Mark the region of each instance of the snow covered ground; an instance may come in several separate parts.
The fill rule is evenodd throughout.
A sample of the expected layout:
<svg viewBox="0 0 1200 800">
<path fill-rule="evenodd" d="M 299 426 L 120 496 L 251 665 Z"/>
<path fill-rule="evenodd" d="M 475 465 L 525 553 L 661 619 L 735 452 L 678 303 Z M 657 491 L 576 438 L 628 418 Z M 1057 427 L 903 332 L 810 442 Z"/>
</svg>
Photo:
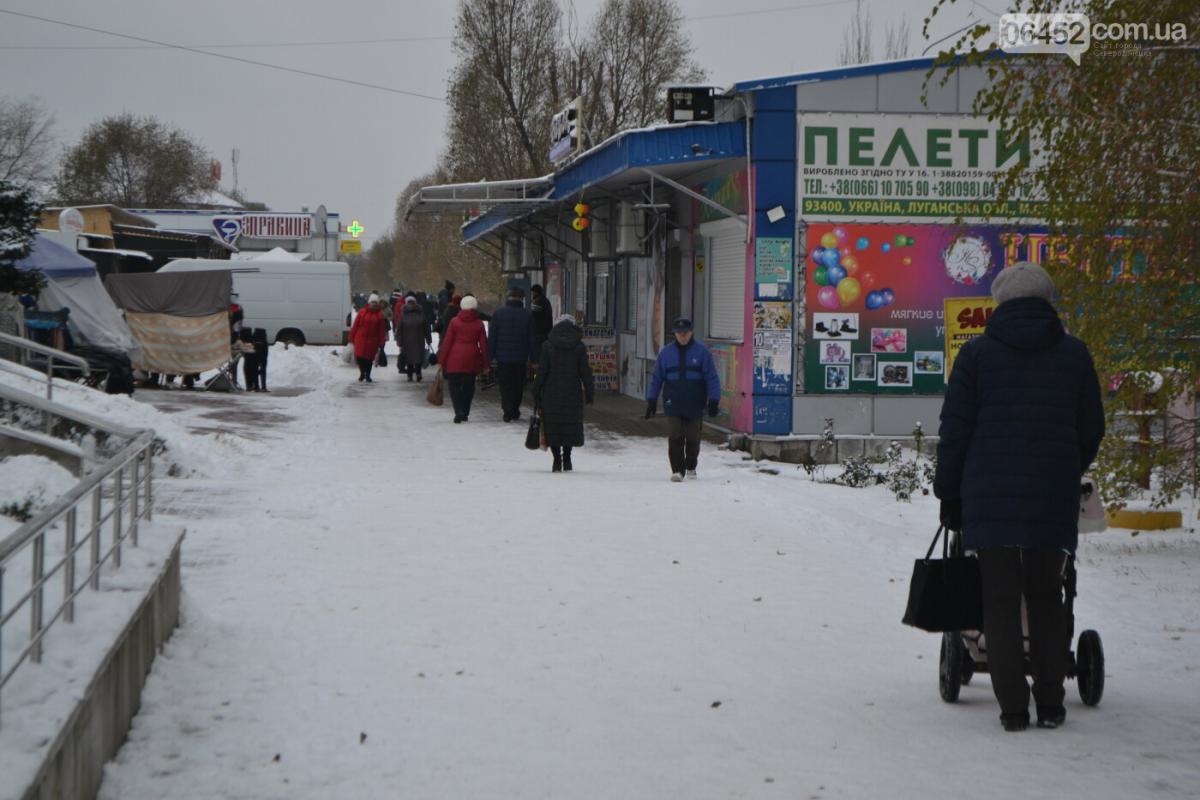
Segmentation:
<svg viewBox="0 0 1200 800">
<path fill-rule="evenodd" d="M 183 623 L 155 664 L 128 742 L 107 770 L 100 798 L 544 798 L 1193 797 L 1200 795 L 1200 538 L 1192 533 L 1096 535 L 1081 546 L 1077 629 L 1099 629 L 1109 662 L 1106 695 L 1098 708 L 1084 708 L 1069 684 L 1066 727 L 1004 734 L 986 676 L 977 677 L 953 706 L 937 697 L 938 637 L 900 626 L 912 560 L 926 548 L 937 519 L 932 497 L 898 505 L 883 488 L 851 489 L 815 483 L 789 465 L 757 464 L 704 445 L 699 482 L 669 483 L 664 442 L 592 433 L 571 474 L 551 475 L 547 454 L 523 450 L 524 425 L 505 425 L 484 405 L 462 426 L 422 401 L 426 385 L 407 384 L 388 368 L 366 387 L 325 348 L 274 349 L 270 360 L 272 395 L 139 394 L 150 417 L 170 419 L 168 443 L 192 473 L 160 482 L 160 520 L 186 524 Z"/>
</svg>

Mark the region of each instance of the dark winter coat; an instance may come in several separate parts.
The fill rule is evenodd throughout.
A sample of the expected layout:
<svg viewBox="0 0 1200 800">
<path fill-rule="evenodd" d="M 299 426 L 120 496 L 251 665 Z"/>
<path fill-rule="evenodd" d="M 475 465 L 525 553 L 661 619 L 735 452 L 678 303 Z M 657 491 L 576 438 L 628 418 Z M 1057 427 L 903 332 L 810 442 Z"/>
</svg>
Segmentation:
<svg viewBox="0 0 1200 800">
<path fill-rule="evenodd" d="M 532 358 L 540 358 L 542 347 L 554 325 L 552 308 L 548 299 L 543 296 L 533 300 L 531 305 L 532 327 L 532 335 L 531 352 Z"/>
<path fill-rule="evenodd" d="M 439 316 L 437 328 L 440 337 L 444 337 L 448 330 L 450 323 L 460 310 L 460 306 L 456 303 L 451 302 Z"/>
<path fill-rule="evenodd" d="M 423 364 L 426 345 L 432 343 L 431 327 L 421 307 L 414 303 L 403 306 L 398 312 L 396 327 L 396 336 L 401 352 L 401 363 L 411 366 L 419 366 Z"/>
<path fill-rule="evenodd" d="M 387 341 L 387 323 L 381 310 L 372 310 L 369 305 L 363 307 L 356 315 L 349 334 L 349 340 L 354 346 L 356 358 L 375 358 L 381 346 Z"/>
<path fill-rule="evenodd" d="M 582 342 L 582 330 L 572 322 L 564 321 L 554 326 L 542 348 L 533 392 L 535 405 L 542 413 L 542 423 L 548 445 L 552 447 L 577 447 L 584 445 L 583 408 L 585 401 L 591 403 L 594 398 L 594 383 L 586 349 Z"/>
<path fill-rule="evenodd" d="M 476 374 L 488 370 L 488 340 L 483 323 L 474 309 L 462 310 L 452 319 L 440 344 L 438 355 L 438 362 L 446 373 L 465 373 Z"/>
<path fill-rule="evenodd" d="M 704 344 L 693 338 L 687 346 L 680 346 L 676 340 L 662 349 L 656 361 L 647 395 L 647 400 L 657 400 L 662 395 L 664 413 L 669 416 L 691 418 L 704 416 L 709 401 L 719 401 L 721 394 L 720 381 L 710 352 Z"/>
<path fill-rule="evenodd" d="M 1042 298 L 1019 298 L 1000 304 L 986 325 L 985 335 L 966 343 L 954 362 L 941 413 L 935 494 L 944 501 L 962 500 L 964 545 L 969 549 L 1011 546 L 1074 551 L 1077 543 L 1081 476 L 1093 462 L 1104 434 L 1104 419 L 1098 380 L 1089 351 L 1081 341 L 1066 334 L 1054 308 Z"/>
<path fill-rule="evenodd" d="M 489 349 L 491 359 L 503 364 L 524 364 L 530 360 L 531 352 L 532 316 L 521 300 L 508 300 L 506 305 L 496 310 L 491 318 L 489 330 Z"/>
</svg>

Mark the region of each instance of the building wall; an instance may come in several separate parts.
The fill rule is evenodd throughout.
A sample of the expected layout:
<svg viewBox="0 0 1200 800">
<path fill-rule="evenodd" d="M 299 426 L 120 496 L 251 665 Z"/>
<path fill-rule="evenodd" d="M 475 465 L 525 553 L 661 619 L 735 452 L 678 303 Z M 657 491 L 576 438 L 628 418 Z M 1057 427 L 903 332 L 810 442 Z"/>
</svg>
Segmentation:
<svg viewBox="0 0 1200 800">
<path fill-rule="evenodd" d="M 918 420 L 929 431 L 935 431 L 941 396 L 883 396 L 871 391 L 832 395 L 806 393 L 803 348 L 809 313 L 804 296 L 806 273 L 803 257 L 813 243 L 804 241 L 808 220 L 802 219 L 797 205 L 803 189 L 798 184 L 798 117 L 822 113 L 923 114 L 969 114 L 975 95 L 987 83 L 985 68 L 964 68 L 955 72 L 943 87 L 937 73 L 928 82 L 928 104 L 922 104 L 921 94 L 926 88 L 926 69 L 918 68 L 906 71 L 823 80 L 750 92 L 754 113 L 752 132 L 754 245 L 747 256 L 747 298 L 747 341 L 756 343 L 745 361 L 753 361 L 754 380 L 738 382 L 753 393 L 753 425 L 748 430 L 758 435 L 819 434 L 826 418 L 834 418 L 836 432 L 893 436 L 908 435 Z M 765 381 L 763 364 L 783 365 L 787 361 L 779 356 L 780 334 L 755 337 L 755 318 L 764 319 L 764 312 L 782 307 L 781 287 L 764 289 L 761 272 L 769 267 L 761 258 L 769 248 L 776 256 L 785 242 L 792 255 L 790 271 L 791 295 L 786 299 L 793 316 L 788 339 L 792 362 L 787 388 L 769 371 Z M 768 210 L 782 206 L 783 217 L 774 222 L 767 220 Z M 924 221 L 900 218 L 897 223 Z"/>
</svg>

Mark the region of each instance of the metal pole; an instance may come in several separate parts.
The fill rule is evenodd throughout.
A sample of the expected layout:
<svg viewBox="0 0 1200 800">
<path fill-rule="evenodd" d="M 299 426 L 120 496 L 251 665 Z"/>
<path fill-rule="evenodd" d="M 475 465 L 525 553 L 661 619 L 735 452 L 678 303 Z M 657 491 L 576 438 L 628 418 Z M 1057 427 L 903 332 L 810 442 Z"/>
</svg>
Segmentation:
<svg viewBox="0 0 1200 800">
<path fill-rule="evenodd" d="M 138 532 L 140 491 L 139 482 L 141 454 L 133 460 L 133 467 L 132 480 L 130 489 L 131 515 L 131 540 L 134 547 L 138 547 Z"/>
<path fill-rule="evenodd" d="M 121 546 L 122 514 L 124 499 L 123 487 L 124 467 L 120 467 L 115 471 L 114 492 L 114 499 L 112 537 L 114 546 L 113 559 L 114 567 L 119 568 L 121 564 Z"/>
<path fill-rule="evenodd" d="M 145 449 L 146 465 L 145 488 L 145 501 L 146 517 L 148 521 L 152 521 L 153 505 L 152 483 L 153 467 L 153 442 Z"/>
<path fill-rule="evenodd" d="M 53 360 L 52 356 L 47 356 L 47 400 L 49 403 L 52 399 L 52 368 Z M 53 417 L 48 407 L 44 412 L 46 432 L 48 436 L 52 433 L 53 423 Z"/>
<path fill-rule="evenodd" d="M 40 663 L 42 654 L 42 643 L 38 636 L 42 629 L 43 609 L 43 588 L 40 583 L 44 575 L 44 533 L 39 533 L 34 539 L 32 551 L 33 564 L 31 581 L 33 593 L 31 599 L 31 620 L 30 635 L 33 646 L 30 654 L 31 660 L 35 663 Z"/>
<path fill-rule="evenodd" d="M 74 622 L 74 601 L 72 596 L 75 589 L 75 580 L 76 564 L 74 550 L 76 544 L 77 522 L 77 507 L 73 507 L 67 512 L 65 525 L 66 529 L 66 561 L 64 567 L 64 583 L 65 621 L 69 623 Z"/>
<path fill-rule="evenodd" d="M 100 523 L 102 499 L 102 489 L 99 483 L 93 491 L 92 502 L 92 522 L 90 534 L 91 538 L 90 581 L 92 590 L 99 590 L 99 572 L 98 568 L 100 553 Z"/>
<path fill-rule="evenodd" d="M 3 627 L 0 625 L 0 676 L 4 675 L 3 666 Z M 0 609 L 4 608 L 3 599 L 3 585 L 4 569 L 0 565 Z M 0 697 L 0 708 L 2 708 L 2 697 Z M 0 722 L 2 722 L 2 714 L 0 714 Z"/>
</svg>

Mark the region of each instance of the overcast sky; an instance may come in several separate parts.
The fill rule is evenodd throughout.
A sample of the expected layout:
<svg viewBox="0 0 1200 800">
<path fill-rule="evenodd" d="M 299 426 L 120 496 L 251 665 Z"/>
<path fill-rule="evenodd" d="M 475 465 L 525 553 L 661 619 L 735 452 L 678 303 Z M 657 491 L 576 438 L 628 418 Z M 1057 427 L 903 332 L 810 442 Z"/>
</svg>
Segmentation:
<svg viewBox="0 0 1200 800">
<path fill-rule="evenodd" d="M 122 111 L 156 116 L 191 133 L 224 165 L 223 184 L 232 186 L 231 150 L 239 149 L 238 188 L 276 210 L 291 211 L 324 203 L 330 211 L 362 221 L 368 242 L 391 224 L 396 196 L 408 181 L 430 169 L 441 151 L 446 106 L 438 101 L 329 81 L 172 49 L 149 48 L 112 36 L 0 14 L 0 97 L 40 97 L 56 117 L 55 134 L 61 143 L 75 142 L 90 122 Z M 256 45 L 216 50 L 223 54 L 441 98 L 454 57 L 450 40 L 457 3 L 450 0 L 67 0 L 0 0 L 0 8 L 184 46 Z M 697 58 L 712 83 L 724 86 L 746 79 L 835 67 L 843 31 L 854 10 L 854 0 L 681 0 Z M 936 0 L 865 0 L 881 43 L 884 24 L 909 15 L 914 56 L 922 51 L 921 22 Z M 932 30 L 935 39 L 965 25 L 971 14 L 991 18 L 983 6 L 964 0 L 940 14 Z M 267 44 L 409 38 L 419 41 L 278 47 Z M 588 20 L 601 0 L 575 0 L 579 18 Z M 985 4 L 1000 10 L 1002 1 Z"/>
</svg>

